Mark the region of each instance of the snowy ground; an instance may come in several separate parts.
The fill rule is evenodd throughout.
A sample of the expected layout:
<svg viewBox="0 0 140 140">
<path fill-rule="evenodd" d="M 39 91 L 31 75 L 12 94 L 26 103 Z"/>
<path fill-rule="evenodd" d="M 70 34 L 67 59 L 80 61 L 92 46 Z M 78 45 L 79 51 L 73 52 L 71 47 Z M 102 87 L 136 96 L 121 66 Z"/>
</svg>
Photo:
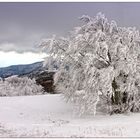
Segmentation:
<svg viewBox="0 0 140 140">
<path fill-rule="evenodd" d="M 67 104 L 62 100 L 61 95 L 41 95 L 37 96 L 33 96 L 5 97 L 0 97 L 0 137 L 140 137 L 140 114 L 118 115 L 108 116 L 110 115 L 98 115 L 94 117 L 93 116 L 79 117 L 75 116 L 73 112 L 73 106 Z"/>
</svg>

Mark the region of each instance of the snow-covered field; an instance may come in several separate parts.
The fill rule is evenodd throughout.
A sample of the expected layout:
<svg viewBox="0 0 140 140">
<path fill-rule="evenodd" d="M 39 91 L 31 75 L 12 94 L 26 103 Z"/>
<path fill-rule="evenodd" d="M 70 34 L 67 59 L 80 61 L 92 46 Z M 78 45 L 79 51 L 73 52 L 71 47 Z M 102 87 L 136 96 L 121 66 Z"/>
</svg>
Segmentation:
<svg viewBox="0 0 140 140">
<path fill-rule="evenodd" d="M 96 115 L 95 117 L 91 116 L 78 117 L 73 113 L 73 109 L 72 105 L 65 103 L 62 99 L 61 95 L 39 95 L 34 96 L 30 96 L 8 97 L 0 97 L 0 137 L 140 137 L 140 114 L 114 115 L 111 116 L 107 115 Z"/>
</svg>

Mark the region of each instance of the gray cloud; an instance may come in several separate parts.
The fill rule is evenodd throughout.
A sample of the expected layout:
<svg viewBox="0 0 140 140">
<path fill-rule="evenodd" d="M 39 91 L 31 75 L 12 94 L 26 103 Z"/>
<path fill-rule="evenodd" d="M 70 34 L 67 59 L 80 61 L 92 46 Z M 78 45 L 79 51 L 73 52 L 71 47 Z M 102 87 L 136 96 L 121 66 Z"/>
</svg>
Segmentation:
<svg viewBox="0 0 140 140">
<path fill-rule="evenodd" d="M 115 19 L 120 26 L 135 26 L 140 29 L 140 3 L 93 3 L 95 2 L 89 3 L 62 3 L 21 3 L 15 2 L 17 3 L 0 3 L 0 50 L 9 51 L 13 50 L 18 52 L 33 51 L 38 51 L 37 45 L 40 40 L 49 36 L 54 33 L 58 35 L 64 35 L 75 26 L 79 25 L 78 18 L 84 14 L 91 16 L 93 16 L 100 11 L 104 13 L 110 19 Z"/>
</svg>

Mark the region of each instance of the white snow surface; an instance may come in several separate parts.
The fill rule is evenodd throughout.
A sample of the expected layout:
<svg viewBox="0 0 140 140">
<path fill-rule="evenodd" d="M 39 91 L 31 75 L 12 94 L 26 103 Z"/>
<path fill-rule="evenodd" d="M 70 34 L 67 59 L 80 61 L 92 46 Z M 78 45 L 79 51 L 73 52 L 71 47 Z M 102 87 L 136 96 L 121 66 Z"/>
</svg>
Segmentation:
<svg viewBox="0 0 140 140">
<path fill-rule="evenodd" d="M 0 137 L 140 137 L 140 113 L 120 115 L 111 115 L 113 116 L 102 114 L 98 114 L 94 117 L 95 116 L 85 116 L 79 117 L 74 113 L 74 109 L 73 105 L 64 102 L 62 98 L 61 94 L 53 95 L 47 94 L 49 95 L 24 96 L 12 97 L 0 97 Z"/>
</svg>

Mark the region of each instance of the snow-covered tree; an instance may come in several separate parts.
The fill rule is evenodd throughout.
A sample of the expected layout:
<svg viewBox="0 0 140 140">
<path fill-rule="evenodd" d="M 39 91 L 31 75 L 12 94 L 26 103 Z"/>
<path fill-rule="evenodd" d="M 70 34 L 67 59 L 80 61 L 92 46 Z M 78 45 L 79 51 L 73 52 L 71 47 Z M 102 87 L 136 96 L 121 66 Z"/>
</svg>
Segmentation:
<svg viewBox="0 0 140 140">
<path fill-rule="evenodd" d="M 28 95 L 34 95 L 41 94 L 43 90 L 42 86 L 36 84 L 36 83 L 35 79 L 30 79 L 27 77 L 23 77 L 21 78 L 17 76 L 13 76 L 6 78 L 3 80 L 1 78 L 0 83 L 0 96 L 13 96 Z"/>
<path fill-rule="evenodd" d="M 81 19 L 84 22 L 81 26 L 74 28 L 74 31 L 72 31 L 70 36 L 66 38 L 56 38 L 54 35 L 52 39 L 47 39 L 41 43 L 41 46 L 46 49 L 50 54 L 50 58 L 46 61 L 53 59 L 60 61 L 60 66 L 54 78 L 55 84 L 57 91 L 63 93 L 66 100 L 75 103 L 79 110 L 80 114 L 88 112 L 96 113 L 97 104 L 102 102 L 103 106 L 108 106 L 109 112 L 112 113 L 121 113 L 127 111 L 138 111 L 140 108 L 140 38 L 139 31 L 134 28 L 128 27 L 130 28 L 121 27 L 117 26 L 116 22 L 114 21 L 109 22 L 103 14 L 99 13 L 93 18 L 86 16 L 82 16 Z"/>
</svg>

